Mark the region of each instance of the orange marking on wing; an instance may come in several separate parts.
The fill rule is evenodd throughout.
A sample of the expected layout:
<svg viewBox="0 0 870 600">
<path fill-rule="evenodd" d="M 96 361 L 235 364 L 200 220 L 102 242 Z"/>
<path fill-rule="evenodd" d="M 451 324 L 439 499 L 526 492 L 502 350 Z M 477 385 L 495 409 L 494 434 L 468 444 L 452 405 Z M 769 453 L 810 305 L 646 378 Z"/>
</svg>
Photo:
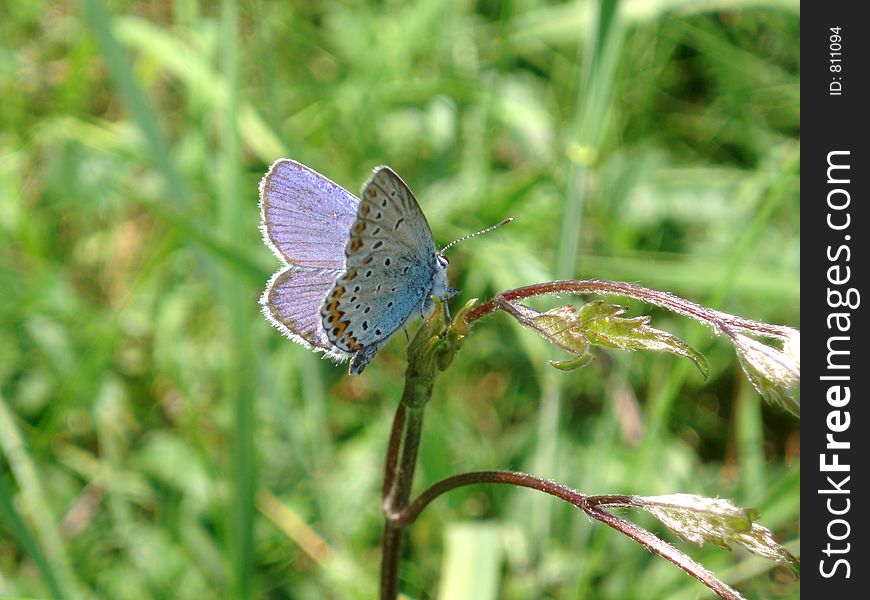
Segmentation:
<svg viewBox="0 0 870 600">
<path fill-rule="evenodd" d="M 360 208 L 360 213 L 364 216 L 369 214 L 370 210 L 370 206 L 367 204 L 363 204 Z"/>
<path fill-rule="evenodd" d="M 366 229 L 366 223 L 362 221 L 358 221 L 354 226 L 352 230 L 353 233 L 360 234 Z"/>
<path fill-rule="evenodd" d="M 373 258 L 370 254 L 369 256 L 364 259 L 363 258 L 362 264 L 364 265 L 368 265 L 372 260 Z"/>
<path fill-rule="evenodd" d="M 357 271 L 355 270 L 350 270 L 344 275 L 343 280 L 346 281 L 352 281 L 357 275 Z"/>
<path fill-rule="evenodd" d="M 362 246 L 362 239 L 358 237 L 354 237 L 351 241 L 350 247 L 352 251 L 358 251 Z"/>
</svg>

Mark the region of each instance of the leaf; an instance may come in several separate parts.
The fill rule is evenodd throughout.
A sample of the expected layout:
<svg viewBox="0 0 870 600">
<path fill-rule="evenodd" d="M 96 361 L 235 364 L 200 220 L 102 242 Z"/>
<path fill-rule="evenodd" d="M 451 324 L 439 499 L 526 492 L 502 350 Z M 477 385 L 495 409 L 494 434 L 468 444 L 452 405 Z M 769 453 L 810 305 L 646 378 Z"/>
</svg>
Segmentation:
<svg viewBox="0 0 870 600">
<path fill-rule="evenodd" d="M 764 399 L 783 408 L 796 416 L 800 417 L 800 336 L 798 331 L 794 331 L 785 342 L 783 351 L 770 346 L 742 334 L 726 331 L 734 343 L 740 364 L 752 384 Z"/>
<path fill-rule="evenodd" d="M 642 316 L 631 318 L 620 317 L 628 310 L 622 306 L 605 303 L 601 301 L 594 301 L 582 306 L 579 314 L 583 328 L 592 344 L 626 350 L 640 350 L 666 351 L 692 360 L 703 376 L 707 379 L 709 371 L 706 361 L 702 354 L 675 336 L 649 326 L 650 317 Z"/>
<path fill-rule="evenodd" d="M 538 314 L 533 320 L 536 329 L 545 337 L 563 349 L 579 357 L 583 357 L 587 354 L 590 344 L 589 340 L 584 331 L 580 320 L 573 306 L 567 305 Z"/>
<path fill-rule="evenodd" d="M 595 301 L 583 306 L 579 312 L 570 304 L 541 313 L 519 303 L 509 303 L 505 308 L 522 324 L 535 330 L 545 338 L 578 358 L 564 361 L 550 361 L 551 365 L 561 370 L 571 370 L 587 365 L 592 359 L 589 349 L 593 345 L 628 350 L 638 349 L 669 352 L 692 360 L 706 379 L 709 372 L 705 359 L 699 352 L 671 334 L 653 328 L 648 325 L 649 317 L 624 318 L 620 316 L 626 312 L 626 307 Z"/>
<path fill-rule="evenodd" d="M 561 361 L 549 361 L 550 365 L 561 370 L 568 371 L 576 369 L 586 365 L 595 357 L 589 352 L 590 343 L 582 330 L 578 316 L 573 306 L 567 305 L 542 313 L 521 304 L 508 304 L 504 307 L 523 325 L 532 328 L 545 338 L 567 352 L 573 355 L 577 358 Z"/>
<path fill-rule="evenodd" d="M 575 359 L 572 359 L 560 361 L 554 361 L 552 360 L 548 361 L 550 365 L 560 370 L 569 371 L 585 366 L 591 362 L 594 358 L 591 353 L 588 353 Z"/>
<path fill-rule="evenodd" d="M 799 575 L 799 561 L 782 546 L 775 541 L 770 530 L 756 522 L 760 515 L 756 510 L 737 507 L 730 499 L 708 498 L 692 494 L 672 494 L 661 496 L 632 496 L 628 505 L 648 511 L 681 538 L 702 545 L 705 541 L 729 550 L 733 543 L 770 560 L 786 563 L 795 573 Z"/>
</svg>

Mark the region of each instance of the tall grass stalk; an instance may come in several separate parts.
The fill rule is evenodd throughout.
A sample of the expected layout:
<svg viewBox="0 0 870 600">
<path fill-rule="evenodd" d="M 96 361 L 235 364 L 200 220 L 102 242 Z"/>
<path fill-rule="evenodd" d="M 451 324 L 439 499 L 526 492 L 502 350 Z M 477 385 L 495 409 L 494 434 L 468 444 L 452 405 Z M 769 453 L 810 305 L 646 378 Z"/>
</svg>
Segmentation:
<svg viewBox="0 0 870 600">
<path fill-rule="evenodd" d="M 58 528 L 58 521 L 52 513 L 40 476 L 17 427 L 5 399 L 0 394 L 0 448 L 19 486 L 23 500 L 22 504 L 27 507 L 38 539 L 38 546 L 32 540 L 25 544 L 39 550 L 34 558 L 45 574 L 48 585 L 59 598 L 73 600 L 83 598 L 81 586 L 75 575 L 66 552 L 66 547 Z M 7 495 L 8 487 L 4 484 L 0 490 L 7 513 L 17 516 L 11 497 Z M 28 531 L 24 526 L 17 518 L 19 535 L 29 541 Z"/>
<path fill-rule="evenodd" d="M 251 598 L 254 593 L 253 570 L 253 534 L 257 475 L 254 443 L 256 382 L 253 376 L 252 351 L 248 334 L 252 302 L 246 302 L 245 290 L 228 269 L 222 269 L 219 280 L 225 313 L 228 319 L 230 344 L 224 357 L 227 362 L 224 372 L 225 396 L 233 407 L 232 471 L 233 492 L 229 515 L 230 523 L 231 597 L 240 600 Z M 246 211 L 252 208 L 252 203 L 244 203 L 240 180 L 241 156 L 237 122 L 239 103 L 238 9 L 234 0 L 223 0 L 221 6 L 221 63 L 225 88 L 219 154 L 217 162 L 220 166 L 218 178 L 218 217 L 219 229 L 228 240 L 237 235 L 239 222 L 245 221 Z"/>
<path fill-rule="evenodd" d="M 587 37 L 587 42 L 581 50 L 586 58 L 578 61 L 573 120 L 570 127 L 570 137 L 564 141 L 567 160 L 566 167 L 567 176 L 560 233 L 554 269 L 556 279 L 571 279 L 575 277 L 585 199 L 590 192 L 590 173 L 599 157 L 600 145 L 606 134 L 610 109 L 609 103 L 614 75 L 620 53 L 622 32 L 619 22 L 619 0 L 600 0 L 597 4 L 597 15 L 595 31 Z M 551 476 L 558 476 L 560 420 L 565 377 L 554 370 L 543 366 L 538 431 L 538 446 L 534 463 L 534 472 Z M 532 526 L 534 538 L 538 540 L 540 552 L 550 535 L 553 503 L 543 497 L 533 498 Z"/>
</svg>

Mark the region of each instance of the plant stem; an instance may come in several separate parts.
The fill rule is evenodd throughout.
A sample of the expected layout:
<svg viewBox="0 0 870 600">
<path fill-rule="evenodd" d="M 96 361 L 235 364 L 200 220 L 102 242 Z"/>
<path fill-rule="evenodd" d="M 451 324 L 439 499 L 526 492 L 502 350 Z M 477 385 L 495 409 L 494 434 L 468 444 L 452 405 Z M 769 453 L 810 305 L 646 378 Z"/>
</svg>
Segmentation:
<svg viewBox="0 0 870 600">
<path fill-rule="evenodd" d="M 386 460 L 383 493 L 384 530 L 382 540 L 381 587 L 380 600 L 395 600 L 399 590 L 399 564 L 403 534 L 407 524 L 400 519 L 408 506 L 423 425 L 423 414 L 425 405 L 431 397 L 433 386 L 434 374 L 424 374 L 410 366 L 414 363 L 409 363 L 402 400 L 395 415 Z"/>
<path fill-rule="evenodd" d="M 499 309 L 508 310 L 507 305 L 518 300 L 543 295 L 578 294 L 616 295 L 636 299 L 698 320 L 707 322 L 728 333 L 730 328 L 780 339 L 786 339 L 789 335 L 790 329 L 739 317 L 711 309 L 669 293 L 650 289 L 633 283 L 602 280 L 564 280 L 536 284 L 503 292 L 494 298 L 469 311 L 465 316 L 465 321 L 469 324 L 486 315 Z"/>
<path fill-rule="evenodd" d="M 467 334 L 466 315 L 477 300 L 470 299 L 451 322 L 437 298 L 435 309 L 425 320 L 408 346 L 408 363 L 402 397 L 394 419 L 386 459 L 382 496 L 384 517 L 384 531 L 382 541 L 381 600 L 395 600 L 399 590 L 399 566 L 403 532 L 408 523 L 401 519 L 408 507 L 423 425 L 423 412 L 432 395 L 436 375 L 448 367 Z"/>
<path fill-rule="evenodd" d="M 465 473 L 444 479 L 428 488 L 406 508 L 403 514 L 397 515 L 395 526 L 402 528 L 412 523 L 429 503 L 439 496 L 453 489 L 467 485 L 482 484 L 504 484 L 535 489 L 559 498 L 582 510 L 591 517 L 619 531 L 638 542 L 653 552 L 665 558 L 705 585 L 725 600 L 745 600 L 741 594 L 720 580 L 710 571 L 670 544 L 651 533 L 601 508 L 605 506 L 624 507 L 630 508 L 634 506 L 631 496 L 621 495 L 589 496 L 577 490 L 555 482 L 524 473 L 504 471 L 482 471 Z"/>
</svg>

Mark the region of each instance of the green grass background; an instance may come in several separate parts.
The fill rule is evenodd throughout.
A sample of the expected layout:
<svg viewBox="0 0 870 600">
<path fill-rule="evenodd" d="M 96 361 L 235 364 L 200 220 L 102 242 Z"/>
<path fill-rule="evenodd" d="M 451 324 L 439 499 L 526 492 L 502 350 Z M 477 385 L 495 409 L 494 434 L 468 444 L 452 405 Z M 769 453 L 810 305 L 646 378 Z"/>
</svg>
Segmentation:
<svg viewBox="0 0 870 600">
<path fill-rule="evenodd" d="M 631 280 L 747 317 L 799 327 L 799 3 L 795 0 L 572 2 L 512 1 L 145 2 L 86 0 L 80 2 L 5 2 L 0 9 L 0 595 L 36 598 L 372 598 L 377 589 L 380 478 L 389 425 L 402 386 L 405 340 L 398 335 L 358 378 L 282 338 L 258 313 L 257 298 L 278 262 L 260 241 L 256 183 L 276 157 L 294 157 L 355 192 L 376 164 L 390 164 L 415 190 L 439 244 L 512 215 L 514 224 L 451 250 L 451 283 L 464 291 L 459 301 L 558 277 Z M 498 468 L 527 470 L 591 493 L 698 493 L 760 508 L 762 519 L 795 554 L 799 552 L 799 436 L 797 420 L 763 405 L 738 368 L 730 345 L 697 324 L 630 302 L 631 314 L 653 314 L 653 324 L 682 336 L 706 354 L 712 373 L 706 382 L 688 362 L 669 355 L 607 352 L 581 371 L 561 373 L 546 365 L 559 354 L 500 314 L 478 323 L 450 370 L 438 380 L 427 417 L 416 488 L 461 471 Z M 456 491 L 432 504 L 409 532 L 402 572 L 404 592 L 414 598 L 695 599 L 712 595 L 671 564 L 567 506 L 528 490 L 475 487 Z M 744 553 L 675 543 L 752 598 L 797 598 L 800 588 L 787 571 Z M 672 541 L 651 519 L 630 515 Z"/>
</svg>

